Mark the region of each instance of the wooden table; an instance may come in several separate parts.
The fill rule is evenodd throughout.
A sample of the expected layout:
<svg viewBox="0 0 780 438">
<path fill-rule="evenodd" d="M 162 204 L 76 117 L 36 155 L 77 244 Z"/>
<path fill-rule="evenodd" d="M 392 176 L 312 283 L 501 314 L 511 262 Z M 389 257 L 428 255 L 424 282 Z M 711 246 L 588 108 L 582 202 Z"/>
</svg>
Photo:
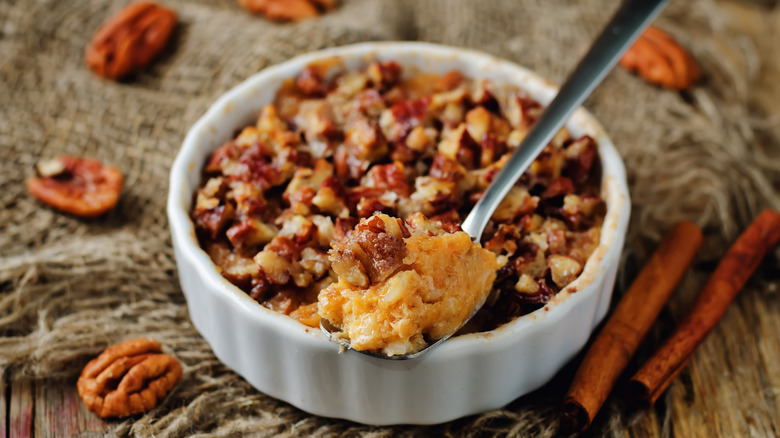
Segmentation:
<svg viewBox="0 0 780 438">
<path fill-rule="evenodd" d="M 665 427 L 676 437 L 734 437 L 746 435 L 768 437 L 780 435 L 780 308 L 780 303 L 742 298 L 728 313 L 721 324 L 701 347 L 690 365 L 690 381 L 678 381 L 670 387 L 671 422 L 667 424 L 654 410 L 645 411 L 624 425 L 626 437 L 661 437 Z M 76 391 L 75 379 L 64 380 L 0 382 L 0 437 L 82 437 L 103 436 L 109 425 L 85 409 Z M 767 49 L 780 43 L 780 10 L 768 16 L 766 8 L 749 3 L 723 2 L 737 20 L 754 38 L 760 49 Z M 766 59 L 754 100 L 768 114 L 780 115 L 780 53 L 773 59 Z M 726 357 L 726 353 L 736 348 L 728 343 L 739 336 L 719 337 L 719 330 L 743 330 L 749 339 L 760 333 L 762 342 L 756 345 L 742 346 L 739 357 Z M 724 390 L 744 397 L 711 397 L 707 396 Z"/>
</svg>

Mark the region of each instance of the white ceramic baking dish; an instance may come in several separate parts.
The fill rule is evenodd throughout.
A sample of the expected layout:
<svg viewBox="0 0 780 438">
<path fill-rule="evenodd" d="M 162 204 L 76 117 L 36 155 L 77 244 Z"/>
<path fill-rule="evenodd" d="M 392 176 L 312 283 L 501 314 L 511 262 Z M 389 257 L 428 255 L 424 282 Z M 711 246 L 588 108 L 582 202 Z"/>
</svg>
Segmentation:
<svg viewBox="0 0 780 438">
<path fill-rule="evenodd" d="M 592 331 L 607 312 L 629 216 L 629 199 L 623 162 L 599 123 L 583 109 L 578 110 L 566 126 L 574 136 L 588 134 L 597 140 L 603 168 L 603 195 L 608 206 L 599 246 L 588 261 L 580 277 L 555 296 L 547 306 L 490 332 L 454 337 L 423 357 L 408 361 L 387 361 L 340 349 L 316 329 L 308 328 L 295 320 L 263 307 L 222 277 L 206 253 L 199 246 L 189 214 L 204 163 L 211 151 L 232 137 L 236 129 L 254 122 L 262 106 L 271 101 L 283 80 L 295 76 L 306 64 L 324 57 L 339 56 L 349 69 L 361 67 L 372 60 L 397 60 L 406 68 L 441 73 L 456 69 L 468 76 L 518 85 L 543 104 L 549 102 L 555 93 L 554 85 L 513 63 L 471 50 L 422 43 L 384 42 L 358 44 L 306 54 L 259 72 L 224 94 L 189 131 L 171 169 L 167 209 L 180 279 L 193 323 L 210 345 L 217 357 L 260 391 L 314 414 L 377 425 L 396 424 L 434 424 L 500 407 L 544 384 L 583 347 Z"/>
</svg>

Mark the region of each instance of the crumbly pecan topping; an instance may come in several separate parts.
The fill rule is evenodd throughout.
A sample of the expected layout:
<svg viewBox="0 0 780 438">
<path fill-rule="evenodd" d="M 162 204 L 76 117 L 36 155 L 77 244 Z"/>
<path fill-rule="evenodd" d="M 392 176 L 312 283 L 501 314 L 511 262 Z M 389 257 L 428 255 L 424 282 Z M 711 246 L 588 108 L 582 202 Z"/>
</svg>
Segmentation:
<svg viewBox="0 0 780 438">
<path fill-rule="evenodd" d="M 200 240 L 225 277 L 263 304 L 314 326 L 318 321 L 311 308 L 319 291 L 343 277 L 354 286 L 367 286 L 394 275 L 405 256 L 402 242 L 407 228 L 434 220 L 437 232 L 454 232 L 526 134 L 542 107 L 521 90 L 483 80 L 472 80 L 455 71 L 444 75 L 423 74 L 405 77 L 399 64 L 392 61 L 374 62 L 361 70 L 344 71 L 339 59 L 328 59 L 309 66 L 281 87 L 274 102 L 263 109 L 256 124 L 243 129 L 236 138 L 216 149 L 204 167 L 204 178 L 192 214 Z M 595 141 L 587 136 L 575 138 L 564 128 L 550 143 L 501 204 L 484 234 L 483 246 L 502 260 L 490 299 L 472 329 L 487 330 L 543 305 L 558 291 L 576 278 L 598 242 L 605 206 L 600 194 L 600 165 Z M 379 219 L 376 213 L 388 214 L 392 223 Z"/>
</svg>

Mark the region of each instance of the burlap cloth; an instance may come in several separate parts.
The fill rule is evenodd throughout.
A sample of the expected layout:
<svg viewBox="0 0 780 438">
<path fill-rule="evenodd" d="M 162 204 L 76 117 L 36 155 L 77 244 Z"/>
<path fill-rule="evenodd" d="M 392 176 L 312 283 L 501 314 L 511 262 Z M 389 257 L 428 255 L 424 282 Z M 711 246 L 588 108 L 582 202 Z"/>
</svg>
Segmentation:
<svg viewBox="0 0 780 438">
<path fill-rule="evenodd" d="M 168 169 L 187 130 L 219 95 L 261 68 L 310 50 L 368 40 L 421 40 L 480 49 L 521 63 L 560 83 L 617 5 L 617 1 L 489 0 L 346 1 L 333 13 L 304 23 L 279 25 L 245 13 L 231 0 L 162 0 L 179 13 L 180 23 L 173 42 L 151 69 L 122 84 L 99 79 L 83 66 L 83 47 L 104 18 L 124 4 L 125 0 L 1 0 L 0 5 L 0 349 L 0 372 L 6 379 L 76 377 L 85 363 L 109 344 L 140 336 L 157 338 L 184 363 L 185 376 L 164 405 L 141 417 L 110 423 L 117 435 L 187 436 L 192 435 L 385 436 L 431 434 L 486 436 L 510 434 L 546 437 L 558 433 L 557 409 L 577 361 L 541 390 L 513 402 L 504 409 L 434 427 L 377 428 L 313 416 L 260 393 L 220 363 L 191 324 L 178 282 L 165 214 Z M 777 116 L 755 113 L 749 99 L 763 55 L 750 40 L 735 31 L 717 1 L 676 1 L 657 22 L 692 50 L 706 76 L 701 84 L 685 95 L 654 87 L 619 69 L 611 74 L 586 105 L 603 122 L 626 162 L 632 194 L 633 213 L 617 295 L 621 293 L 670 224 L 680 219 L 693 220 L 705 228 L 707 239 L 696 266 L 699 273 L 710 271 L 726 246 L 762 207 L 780 208 Z M 63 153 L 97 157 L 120 167 L 127 179 L 119 207 L 102 219 L 87 221 L 74 219 L 42 206 L 27 194 L 24 183 L 37 159 Z M 776 300 L 778 261 L 772 258 L 750 284 L 751 299 Z M 630 422 L 632 414 L 616 399 L 609 402 L 595 427 L 598 435 Z M 706 276 L 694 275 L 674 300 L 669 326 Z M 665 331 L 657 329 L 639 356 L 647 356 Z"/>
</svg>

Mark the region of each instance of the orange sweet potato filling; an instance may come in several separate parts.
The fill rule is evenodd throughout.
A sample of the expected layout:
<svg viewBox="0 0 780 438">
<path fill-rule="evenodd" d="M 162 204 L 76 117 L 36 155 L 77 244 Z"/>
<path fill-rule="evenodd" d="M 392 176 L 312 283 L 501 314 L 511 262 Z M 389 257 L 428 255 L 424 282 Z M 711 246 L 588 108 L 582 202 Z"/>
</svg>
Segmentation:
<svg viewBox="0 0 780 438">
<path fill-rule="evenodd" d="M 485 301 L 492 288 L 498 266 L 495 254 L 483 248 L 462 231 L 451 234 L 438 230 L 434 224 L 426 223 L 424 228 L 411 228 L 410 237 L 396 236 L 383 231 L 376 232 L 360 227 L 370 221 L 389 222 L 396 220 L 381 214 L 361 222 L 354 233 L 334 247 L 331 259 L 334 263 L 342 263 L 346 275 L 339 276 L 339 281 L 319 293 L 319 314 L 340 330 L 354 349 L 380 352 L 389 356 L 413 353 L 431 342 L 456 332 L 461 326 Z M 392 249 L 399 260 L 383 278 L 371 282 L 371 275 L 350 275 L 359 272 L 371 272 L 362 263 L 374 263 L 352 255 L 361 250 L 360 237 L 365 233 L 384 235 L 400 244 Z M 416 222 L 426 221 L 421 214 Z"/>
</svg>

